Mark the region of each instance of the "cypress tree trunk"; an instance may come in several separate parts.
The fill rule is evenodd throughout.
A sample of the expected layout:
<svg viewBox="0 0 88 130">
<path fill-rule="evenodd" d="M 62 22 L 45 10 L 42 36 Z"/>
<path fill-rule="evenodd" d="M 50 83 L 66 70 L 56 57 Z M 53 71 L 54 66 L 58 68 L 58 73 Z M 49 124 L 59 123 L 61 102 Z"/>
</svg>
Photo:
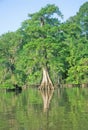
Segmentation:
<svg viewBox="0 0 88 130">
<path fill-rule="evenodd" d="M 47 89 L 45 90 L 49 89 L 47 90 L 51 89 L 54 89 L 53 84 L 49 76 L 48 72 L 46 68 L 43 68 L 43 75 L 41 84 L 39 88 L 40 89 Z"/>
</svg>

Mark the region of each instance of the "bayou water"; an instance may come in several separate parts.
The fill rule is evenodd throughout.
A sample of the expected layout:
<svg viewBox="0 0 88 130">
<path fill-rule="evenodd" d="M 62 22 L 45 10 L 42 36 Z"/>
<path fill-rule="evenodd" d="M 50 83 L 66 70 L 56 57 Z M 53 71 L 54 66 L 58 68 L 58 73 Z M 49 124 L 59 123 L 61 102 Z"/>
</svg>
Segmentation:
<svg viewBox="0 0 88 130">
<path fill-rule="evenodd" d="M 7 92 L 3 90 L 0 91 L 0 130 L 88 130 L 88 88 L 81 88 L 75 87 L 73 88 L 58 88 L 56 89 L 52 92 L 42 92 L 35 88 L 31 88 L 23 90 L 21 93 L 9 92 Z"/>
</svg>

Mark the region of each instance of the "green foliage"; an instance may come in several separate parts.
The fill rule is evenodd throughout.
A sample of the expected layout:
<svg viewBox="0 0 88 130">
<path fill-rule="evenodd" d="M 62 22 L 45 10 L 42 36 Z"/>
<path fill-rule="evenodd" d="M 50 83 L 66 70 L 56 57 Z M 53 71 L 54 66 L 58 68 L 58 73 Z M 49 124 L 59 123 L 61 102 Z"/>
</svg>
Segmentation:
<svg viewBox="0 0 88 130">
<path fill-rule="evenodd" d="M 77 14 L 73 17 L 72 17 L 67 21 L 71 22 L 74 22 L 80 26 L 81 27 L 82 35 L 85 35 L 87 38 L 88 40 L 88 2 L 85 2 L 80 8 L 78 13 L 77 11 Z"/>
<path fill-rule="evenodd" d="M 0 82 L 3 87 L 3 84 L 12 84 L 16 83 L 20 85 L 28 84 L 26 85 L 35 84 L 40 84 L 40 83 L 42 76 L 42 67 L 46 67 L 49 72 L 50 76 L 54 83 L 58 83 L 58 79 L 61 79 L 61 82 L 80 83 L 87 83 L 88 75 L 88 63 L 87 65 L 88 59 L 88 28 L 87 24 L 88 18 L 88 2 L 85 2 L 80 8 L 78 13 L 74 16 L 70 18 L 65 23 L 61 23 L 59 19 L 61 19 L 63 16 L 58 7 L 54 5 L 48 5 L 43 8 L 38 12 L 29 15 L 28 19 L 24 21 L 23 22 L 20 28 L 15 32 L 9 32 L 1 36 L 0 37 Z M 41 17 L 44 21 L 44 26 L 41 27 Z"/>
</svg>

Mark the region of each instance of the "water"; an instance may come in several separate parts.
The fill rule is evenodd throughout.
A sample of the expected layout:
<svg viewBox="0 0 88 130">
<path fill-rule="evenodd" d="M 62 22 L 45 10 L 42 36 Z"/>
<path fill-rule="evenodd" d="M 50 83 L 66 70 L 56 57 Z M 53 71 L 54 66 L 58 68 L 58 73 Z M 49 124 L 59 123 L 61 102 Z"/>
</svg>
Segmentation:
<svg viewBox="0 0 88 130">
<path fill-rule="evenodd" d="M 44 92 L 38 91 L 40 90 L 30 88 L 30 89 L 23 90 L 23 92 L 18 94 L 13 92 L 7 93 L 4 91 L 0 91 L 0 130 L 88 130 L 88 89 L 86 88 L 71 88 L 57 89 L 53 91 Z"/>
</svg>

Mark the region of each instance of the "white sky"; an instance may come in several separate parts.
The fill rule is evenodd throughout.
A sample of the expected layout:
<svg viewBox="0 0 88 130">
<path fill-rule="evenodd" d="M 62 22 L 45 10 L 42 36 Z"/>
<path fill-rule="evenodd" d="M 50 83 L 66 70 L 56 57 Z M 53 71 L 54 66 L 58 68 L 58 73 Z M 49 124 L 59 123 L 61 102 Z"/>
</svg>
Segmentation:
<svg viewBox="0 0 88 130">
<path fill-rule="evenodd" d="M 60 10 L 64 16 L 64 21 L 70 17 L 70 16 L 74 16 L 78 11 L 80 7 L 83 3 L 87 2 L 87 0 L 0 0 L 0 35 L 9 31 L 14 31 L 18 29 L 21 25 L 21 24 L 24 20 L 28 18 L 28 16 L 27 18 L 28 13 L 33 13 L 40 10 L 42 6 L 43 7 L 47 5 L 45 4 L 54 4 L 59 7 Z"/>
</svg>

